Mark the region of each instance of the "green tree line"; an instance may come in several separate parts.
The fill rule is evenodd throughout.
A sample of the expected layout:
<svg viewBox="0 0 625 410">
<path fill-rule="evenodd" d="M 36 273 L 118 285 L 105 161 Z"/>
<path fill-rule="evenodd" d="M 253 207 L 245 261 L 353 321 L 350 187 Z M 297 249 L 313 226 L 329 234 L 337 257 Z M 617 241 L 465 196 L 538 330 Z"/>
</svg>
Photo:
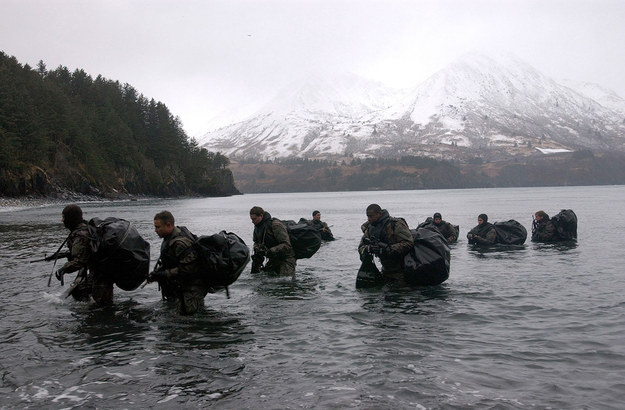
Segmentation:
<svg viewBox="0 0 625 410">
<path fill-rule="evenodd" d="M 464 163 L 414 156 L 408 156 L 400 158 L 358 158 L 338 161 L 295 159 L 274 159 L 270 161 L 255 161 L 247 160 L 232 163 L 232 167 L 237 176 L 237 185 L 246 193 L 265 192 L 343 191 L 362 190 L 443 189 L 550 186 L 619 184 L 625 184 L 625 154 L 616 152 L 593 153 L 589 151 L 576 152 L 547 155 L 541 154 L 488 163 L 479 158 Z"/>
<path fill-rule="evenodd" d="M 81 68 L 71 72 L 64 65 L 49 71 L 41 60 L 36 68 L 21 64 L 14 58 L 0 51 L 0 195 L 50 194 L 57 187 L 87 194 L 111 192 L 166 196 L 189 195 L 231 195 L 237 193 L 229 166 L 229 159 L 221 154 L 209 152 L 187 136 L 179 119 L 173 116 L 165 104 L 145 97 L 130 85 L 106 79 L 99 75 L 94 79 Z"/>
</svg>

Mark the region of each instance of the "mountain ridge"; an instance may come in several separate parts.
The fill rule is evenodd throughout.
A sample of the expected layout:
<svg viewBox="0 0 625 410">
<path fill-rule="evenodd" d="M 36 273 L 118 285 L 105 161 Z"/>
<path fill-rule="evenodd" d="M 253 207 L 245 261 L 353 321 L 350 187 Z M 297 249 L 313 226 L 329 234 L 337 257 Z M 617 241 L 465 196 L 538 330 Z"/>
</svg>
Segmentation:
<svg viewBox="0 0 625 410">
<path fill-rule="evenodd" d="M 209 133 L 198 139 L 201 145 L 212 151 L 219 151 L 234 158 L 265 158 L 305 157 L 316 158 L 359 157 L 399 157 L 405 155 L 418 155 L 462 159 L 479 156 L 497 159 L 534 154 L 537 144 L 546 149 L 589 149 L 597 151 L 625 151 L 625 102 L 616 93 L 587 84 L 560 83 L 513 56 L 495 57 L 469 52 L 415 87 L 408 89 L 393 89 L 353 75 L 343 77 L 339 80 L 310 80 L 282 91 L 255 116 Z"/>
</svg>

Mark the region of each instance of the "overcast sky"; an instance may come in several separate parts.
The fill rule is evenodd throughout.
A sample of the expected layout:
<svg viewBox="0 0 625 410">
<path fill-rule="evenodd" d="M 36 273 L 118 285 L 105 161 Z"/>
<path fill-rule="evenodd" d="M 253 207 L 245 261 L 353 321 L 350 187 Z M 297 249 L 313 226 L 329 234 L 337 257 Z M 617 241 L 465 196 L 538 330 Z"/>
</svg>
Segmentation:
<svg viewBox="0 0 625 410">
<path fill-rule="evenodd" d="M 0 50 L 34 67 L 42 59 L 50 70 L 64 64 L 71 70 L 82 68 L 95 78 L 99 74 L 109 79 L 130 84 L 147 97 L 162 101 L 179 117 L 190 136 L 199 136 L 216 125 L 215 118 L 234 111 L 243 114 L 270 97 L 281 87 L 313 71 L 348 71 L 397 87 L 414 86 L 466 52 L 477 50 L 509 51 L 549 76 L 594 82 L 625 96 L 625 0 L 244 0 L 0 0 Z"/>
</svg>

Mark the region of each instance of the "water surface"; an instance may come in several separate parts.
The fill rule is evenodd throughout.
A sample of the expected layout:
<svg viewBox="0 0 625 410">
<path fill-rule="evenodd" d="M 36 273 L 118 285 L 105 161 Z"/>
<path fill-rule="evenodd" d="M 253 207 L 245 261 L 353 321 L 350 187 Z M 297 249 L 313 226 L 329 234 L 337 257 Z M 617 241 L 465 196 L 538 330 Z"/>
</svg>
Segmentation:
<svg viewBox="0 0 625 410">
<path fill-rule="evenodd" d="M 228 408 L 501 408 L 620 408 L 625 400 L 625 311 L 622 245 L 625 228 L 625 186 L 282 194 L 260 194 L 220 198 L 82 204 L 86 218 L 114 216 L 133 221 L 152 247 L 155 262 L 160 242 L 151 225 L 155 212 L 171 209 L 178 221 L 197 234 L 210 234 L 223 229 L 237 233 L 251 246 L 252 225 L 247 212 L 258 204 L 278 218 L 299 220 L 318 208 L 338 240 L 325 244 L 311 260 L 299 260 L 295 279 L 249 274 L 249 266 L 231 289 L 231 300 L 222 293 L 206 296 L 207 309 L 191 318 L 176 316 L 174 308 L 161 300 L 155 284 L 129 293 L 116 288 L 115 305 L 106 309 L 60 297 L 64 289 L 56 280 L 47 288 L 52 263 L 27 263 L 55 250 L 67 234 L 60 221 L 61 205 L 0 212 L 1 287 L 0 402 L 2 407 L 37 408 L 211 407 Z M 414 289 L 389 286 L 376 290 L 355 290 L 355 278 L 359 265 L 357 247 L 367 204 L 379 203 L 394 216 L 404 216 L 412 228 L 436 211 L 461 228 L 460 242 L 452 247 L 451 278 L 440 286 Z M 540 208 L 553 215 L 561 208 L 573 208 L 579 217 L 579 242 L 572 245 L 527 245 L 512 248 L 476 249 L 467 244 L 466 235 L 480 213 L 487 213 L 491 221 L 516 219 L 530 229 L 532 214 Z"/>
</svg>

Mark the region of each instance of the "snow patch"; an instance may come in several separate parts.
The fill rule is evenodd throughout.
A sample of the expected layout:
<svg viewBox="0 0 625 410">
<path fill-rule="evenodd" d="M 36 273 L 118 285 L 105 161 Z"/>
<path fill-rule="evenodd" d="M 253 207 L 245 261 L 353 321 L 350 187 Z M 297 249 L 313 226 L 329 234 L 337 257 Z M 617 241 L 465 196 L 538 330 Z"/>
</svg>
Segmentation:
<svg viewBox="0 0 625 410">
<path fill-rule="evenodd" d="M 564 149 L 556 149 L 542 148 L 536 147 L 537 150 L 544 154 L 564 153 L 569 152 L 573 152 L 572 150 Z"/>
</svg>

